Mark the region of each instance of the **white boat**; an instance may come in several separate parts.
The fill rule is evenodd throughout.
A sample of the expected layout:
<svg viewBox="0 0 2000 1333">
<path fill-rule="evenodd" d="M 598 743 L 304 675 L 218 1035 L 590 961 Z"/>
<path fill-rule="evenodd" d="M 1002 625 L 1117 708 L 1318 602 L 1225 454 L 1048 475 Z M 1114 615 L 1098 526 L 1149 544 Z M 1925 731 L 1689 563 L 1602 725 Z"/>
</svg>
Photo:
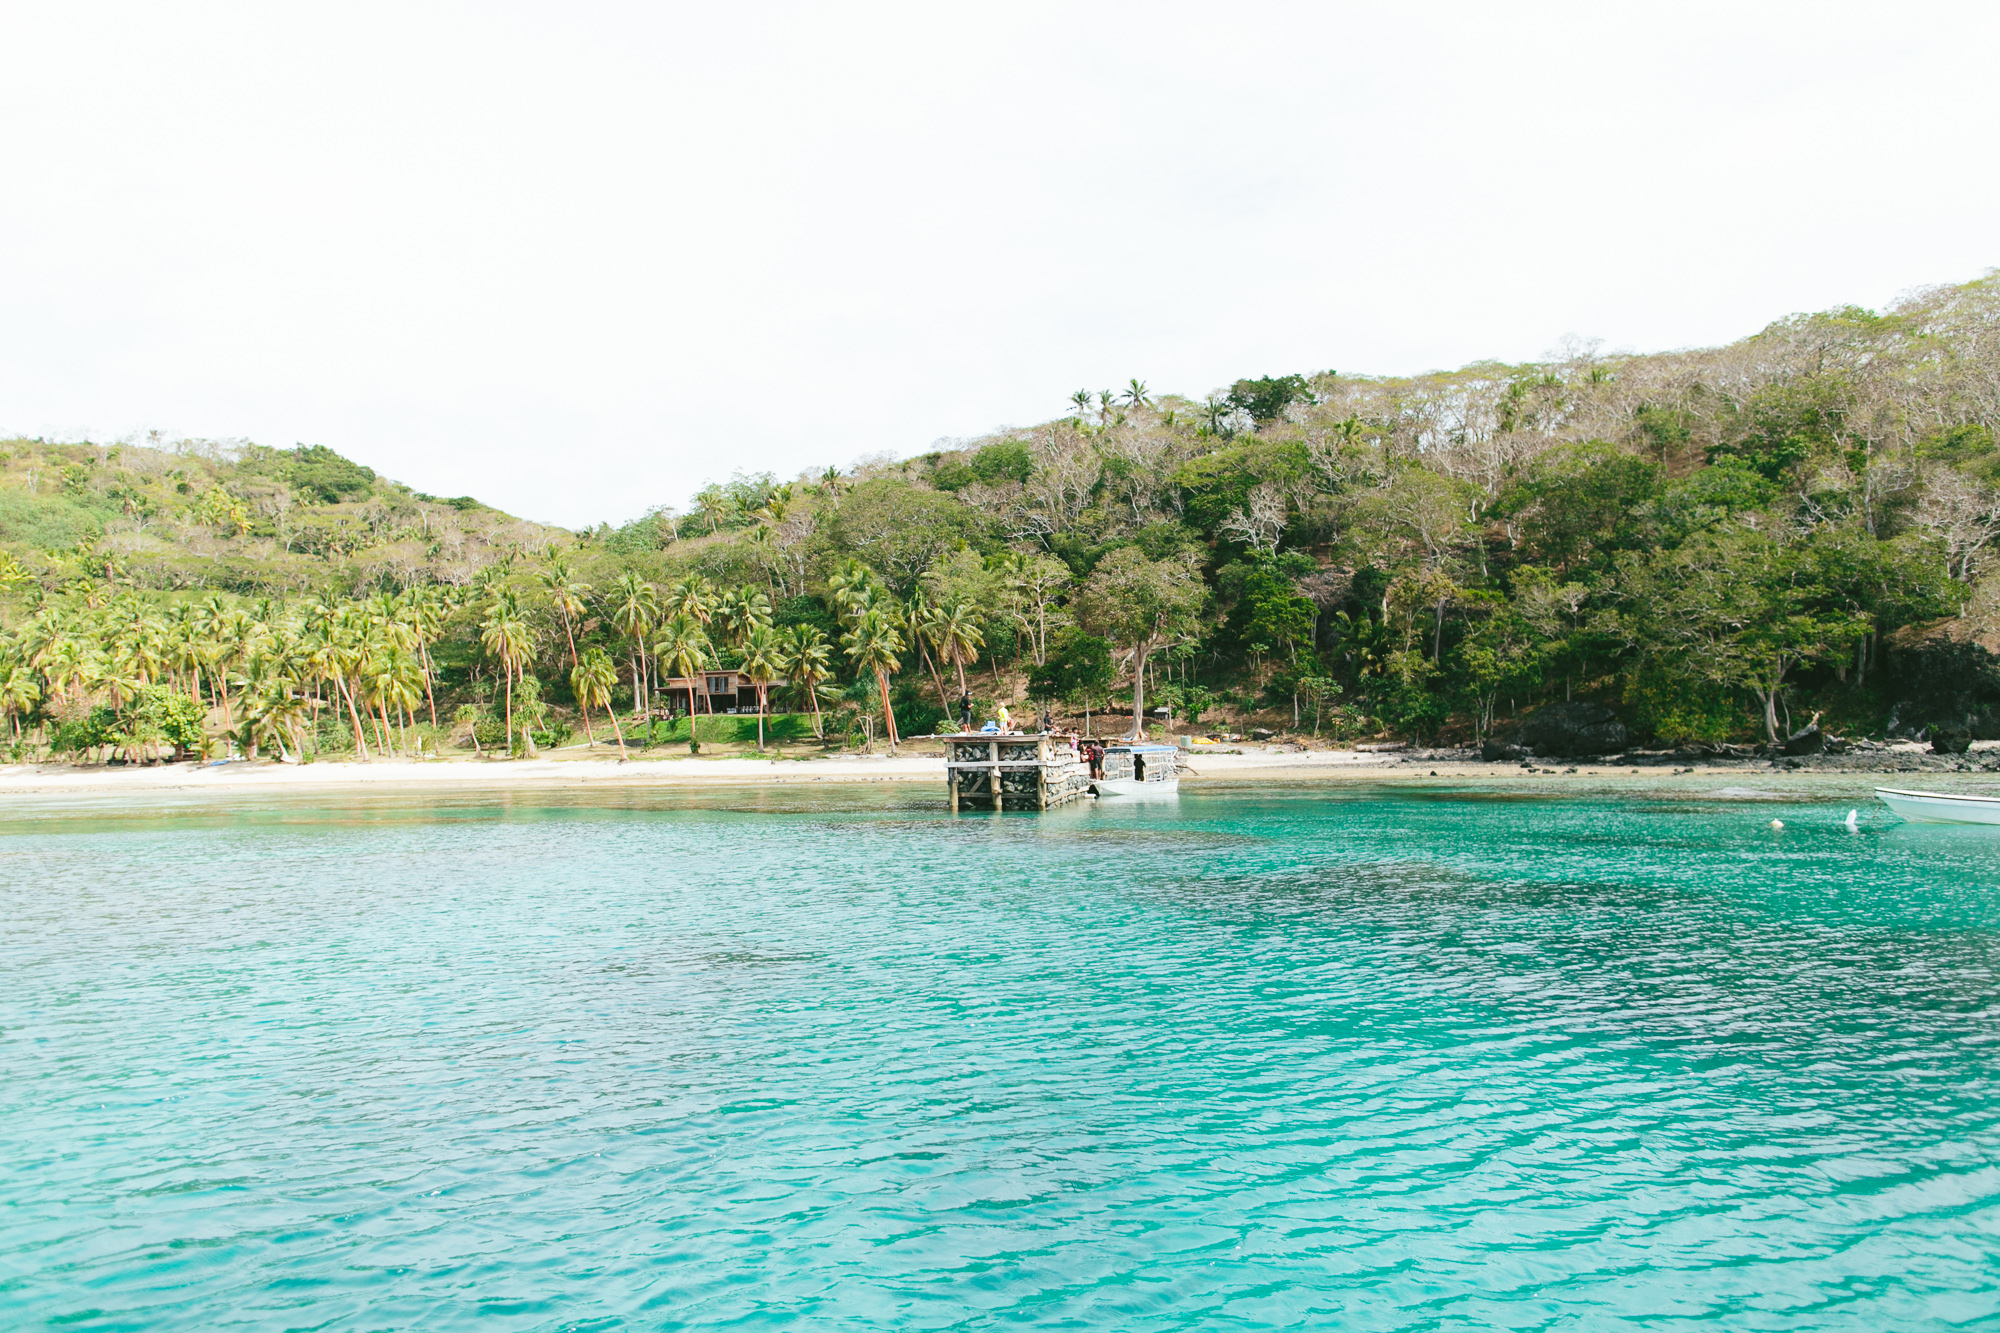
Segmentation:
<svg viewBox="0 0 2000 1333">
<path fill-rule="evenodd" d="M 1892 811 L 1906 820 L 1921 822 L 2000 825 L 2000 796 L 1959 795 L 1878 788 L 1875 794 Z"/>
<path fill-rule="evenodd" d="M 1109 746 L 1105 750 L 1101 768 L 1102 776 L 1092 780 L 1092 786 L 1100 796 L 1140 797 L 1161 797 L 1178 795 L 1178 752 L 1173 746 L 1150 743 L 1127 743 Z"/>
</svg>

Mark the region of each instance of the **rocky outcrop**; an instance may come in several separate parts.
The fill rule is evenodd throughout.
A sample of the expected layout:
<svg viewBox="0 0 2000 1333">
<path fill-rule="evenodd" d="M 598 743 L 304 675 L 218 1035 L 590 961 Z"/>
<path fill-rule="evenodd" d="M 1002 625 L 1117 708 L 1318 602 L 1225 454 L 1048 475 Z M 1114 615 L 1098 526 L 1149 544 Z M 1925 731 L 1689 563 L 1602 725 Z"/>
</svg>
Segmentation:
<svg viewBox="0 0 2000 1333">
<path fill-rule="evenodd" d="M 1615 753 L 1626 749 L 1631 739 L 1628 731 L 1609 707 L 1597 703 L 1571 701 L 1547 705 L 1535 712 L 1522 726 L 1514 739 L 1514 744 L 1531 749 L 1537 757 L 1563 758 Z"/>
<path fill-rule="evenodd" d="M 1983 605 L 1993 597 L 1976 598 L 1966 616 L 1901 629 L 1889 636 L 1882 684 L 1894 703 L 1888 723 L 1888 734 L 1921 739 L 1938 731 L 1963 732 L 1978 740 L 2000 739 L 2000 651 L 2000 609 Z M 1991 581 L 1981 589 L 1991 594 Z"/>
<path fill-rule="evenodd" d="M 1932 729 L 1930 743 L 1932 753 L 1943 755 L 1958 755 L 1967 753 L 1974 739 L 1973 730 L 1966 728 L 1940 727 Z"/>
<path fill-rule="evenodd" d="M 1828 749 L 1828 738 L 1815 719 L 1811 724 L 1793 734 L 1783 742 L 1780 748 L 1782 754 L 1789 756 L 1798 756 L 1822 753 Z"/>
</svg>

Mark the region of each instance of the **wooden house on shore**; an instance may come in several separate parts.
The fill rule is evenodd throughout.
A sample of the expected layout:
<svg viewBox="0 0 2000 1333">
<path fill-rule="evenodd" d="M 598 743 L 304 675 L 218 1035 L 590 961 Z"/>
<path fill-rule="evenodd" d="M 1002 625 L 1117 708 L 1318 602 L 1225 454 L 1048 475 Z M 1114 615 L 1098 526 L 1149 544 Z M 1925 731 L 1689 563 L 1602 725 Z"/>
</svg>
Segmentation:
<svg viewBox="0 0 2000 1333">
<path fill-rule="evenodd" d="M 689 712 L 712 713 L 756 713 L 758 705 L 758 686 L 748 675 L 738 670 L 723 668 L 705 672 L 693 677 L 671 677 L 664 682 L 664 695 L 675 708 Z M 787 678 L 777 677 L 765 683 L 766 695 L 788 684 Z"/>
</svg>

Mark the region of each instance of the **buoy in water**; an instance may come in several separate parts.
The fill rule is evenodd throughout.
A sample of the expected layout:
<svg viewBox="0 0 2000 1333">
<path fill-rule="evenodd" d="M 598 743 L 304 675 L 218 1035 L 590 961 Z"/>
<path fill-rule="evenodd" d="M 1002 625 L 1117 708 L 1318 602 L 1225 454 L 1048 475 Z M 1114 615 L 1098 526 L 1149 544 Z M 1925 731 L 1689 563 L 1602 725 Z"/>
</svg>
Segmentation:
<svg viewBox="0 0 2000 1333">
<path fill-rule="evenodd" d="M 1769 828 L 1780 831 L 1785 827 L 1781 820 L 1773 819 L 1770 823 Z"/>
</svg>

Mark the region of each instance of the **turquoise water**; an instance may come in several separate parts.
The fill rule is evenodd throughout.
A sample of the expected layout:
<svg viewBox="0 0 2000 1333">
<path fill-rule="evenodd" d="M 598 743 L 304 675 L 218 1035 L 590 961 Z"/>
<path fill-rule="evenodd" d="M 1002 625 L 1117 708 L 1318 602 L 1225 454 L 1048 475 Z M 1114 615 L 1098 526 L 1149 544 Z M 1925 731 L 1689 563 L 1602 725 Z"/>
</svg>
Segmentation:
<svg viewBox="0 0 2000 1333">
<path fill-rule="evenodd" d="M 98 1329 L 604 1329 L 751 1328 L 1934 1329 L 2000 1326 L 1999 834 L 1898 824 L 1841 789 L 1784 803 L 1521 786 L 1503 796 L 1436 790 L 1213 790 L 1170 804 L 946 818 L 932 790 L 355 799 L 332 809 L 191 801 L 138 811 L 14 802 L 0 832 L 0 1326 Z M 1836 824 L 1855 803 L 1869 822 L 1855 835 Z"/>
</svg>

